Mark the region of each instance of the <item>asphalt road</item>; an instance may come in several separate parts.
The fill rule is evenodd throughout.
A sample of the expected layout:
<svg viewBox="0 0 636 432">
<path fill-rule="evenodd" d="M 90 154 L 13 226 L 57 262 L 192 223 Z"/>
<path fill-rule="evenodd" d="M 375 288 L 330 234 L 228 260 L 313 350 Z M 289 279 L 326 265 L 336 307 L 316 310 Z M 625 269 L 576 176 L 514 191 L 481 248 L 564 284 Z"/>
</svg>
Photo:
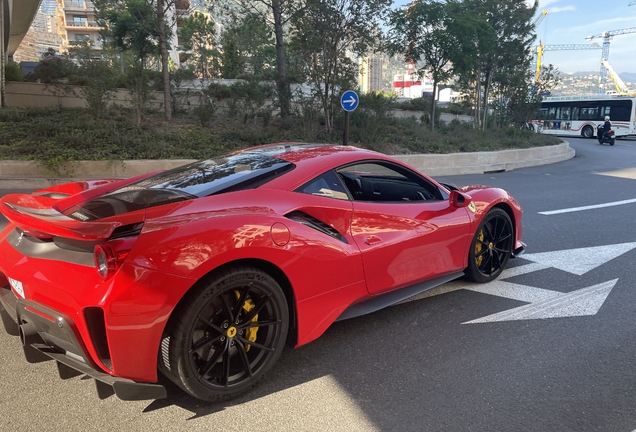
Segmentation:
<svg viewBox="0 0 636 432">
<path fill-rule="evenodd" d="M 334 324 L 321 338 L 303 347 L 286 351 L 267 381 L 246 396 L 227 404 L 206 404 L 192 399 L 172 387 L 168 400 L 125 403 L 115 398 L 98 400 L 91 379 L 59 380 L 53 363 L 26 364 L 17 339 L 0 332 L 0 430 L 200 430 L 245 431 L 250 430 L 319 431 L 636 431 L 636 268 L 636 237 L 634 215 L 636 208 L 636 140 L 619 140 L 614 147 L 600 146 L 593 140 L 571 139 L 578 156 L 569 161 L 497 174 L 444 177 L 458 184 L 479 183 L 505 187 L 524 207 L 524 241 L 529 245 L 525 257 L 511 261 L 510 268 L 501 280 L 483 288 L 452 282 L 422 297 L 366 316 Z"/>
</svg>

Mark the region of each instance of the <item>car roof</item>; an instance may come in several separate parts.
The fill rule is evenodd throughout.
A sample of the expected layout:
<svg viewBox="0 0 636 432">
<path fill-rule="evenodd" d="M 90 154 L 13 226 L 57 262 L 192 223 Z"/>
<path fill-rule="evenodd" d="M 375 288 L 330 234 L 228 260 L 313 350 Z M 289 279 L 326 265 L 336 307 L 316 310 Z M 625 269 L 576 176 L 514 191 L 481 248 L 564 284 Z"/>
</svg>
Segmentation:
<svg viewBox="0 0 636 432">
<path fill-rule="evenodd" d="M 351 146 L 289 142 L 285 142 L 249 148 L 241 152 L 266 152 L 277 158 L 294 164 L 296 168 L 283 176 L 263 185 L 268 188 L 277 188 L 284 189 L 295 188 L 306 181 L 331 169 L 354 162 L 366 160 L 382 160 L 400 163 L 385 155 L 372 151 Z"/>
</svg>

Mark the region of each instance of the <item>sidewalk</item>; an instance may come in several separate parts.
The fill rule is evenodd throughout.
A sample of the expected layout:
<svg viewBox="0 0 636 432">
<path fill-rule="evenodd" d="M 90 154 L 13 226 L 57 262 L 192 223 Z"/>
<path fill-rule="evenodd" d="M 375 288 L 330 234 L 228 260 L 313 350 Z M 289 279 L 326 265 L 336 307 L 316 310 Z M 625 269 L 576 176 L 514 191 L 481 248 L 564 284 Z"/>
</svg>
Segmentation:
<svg viewBox="0 0 636 432">
<path fill-rule="evenodd" d="M 525 149 L 490 152 L 440 154 L 398 155 L 394 157 L 433 177 L 439 176 L 488 173 L 509 171 L 514 169 L 556 163 L 574 157 L 575 151 L 569 147 L 569 143 L 565 142 L 558 145 Z M 30 161 L 0 161 L 0 189 L 37 189 L 67 182 L 91 179 L 110 178 L 126 178 L 154 171 L 170 169 L 194 161 L 181 159 L 182 160 L 131 160 L 121 162 L 95 161 L 78 162 L 65 167 L 66 172 L 72 172 L 72 176 L 58 176 Z"/>
</svg>

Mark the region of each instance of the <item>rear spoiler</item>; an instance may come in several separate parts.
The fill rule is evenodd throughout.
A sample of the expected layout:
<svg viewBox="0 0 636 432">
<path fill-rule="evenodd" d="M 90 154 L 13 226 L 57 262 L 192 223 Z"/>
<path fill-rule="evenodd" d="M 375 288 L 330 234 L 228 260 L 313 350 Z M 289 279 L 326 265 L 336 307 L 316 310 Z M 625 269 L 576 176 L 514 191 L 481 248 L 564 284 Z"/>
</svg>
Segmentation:
<svg viewBox="0 0 636 432">
<path fill-rule="evenodd" d="M 0 198 L 0 211 L 6 218 L 28 234 L 41 238 L 57 236 L 77 240 L 100 240 L 109 238 L 114 230 L 123 224 L 119 221 L 105 222 L 82 222 L 68 217 L 51 207 L 45 208 L 29 195 L 19 194 L 10 194 Z"/>
</svg>

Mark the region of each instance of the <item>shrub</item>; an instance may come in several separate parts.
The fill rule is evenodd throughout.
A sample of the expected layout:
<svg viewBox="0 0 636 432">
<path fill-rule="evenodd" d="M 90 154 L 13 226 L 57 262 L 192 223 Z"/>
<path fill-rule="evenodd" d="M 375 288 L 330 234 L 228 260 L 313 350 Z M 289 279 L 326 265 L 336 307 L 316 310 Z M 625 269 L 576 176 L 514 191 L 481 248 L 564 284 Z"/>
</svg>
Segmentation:
<svg viewBox="0 0 636 432">
<path fill-rule="evenodd" d="M 24 81 L 23 73 L 18 63 L 12 61 L 8 61 L 5 66 L 5 81 Z"/>
</svg>

